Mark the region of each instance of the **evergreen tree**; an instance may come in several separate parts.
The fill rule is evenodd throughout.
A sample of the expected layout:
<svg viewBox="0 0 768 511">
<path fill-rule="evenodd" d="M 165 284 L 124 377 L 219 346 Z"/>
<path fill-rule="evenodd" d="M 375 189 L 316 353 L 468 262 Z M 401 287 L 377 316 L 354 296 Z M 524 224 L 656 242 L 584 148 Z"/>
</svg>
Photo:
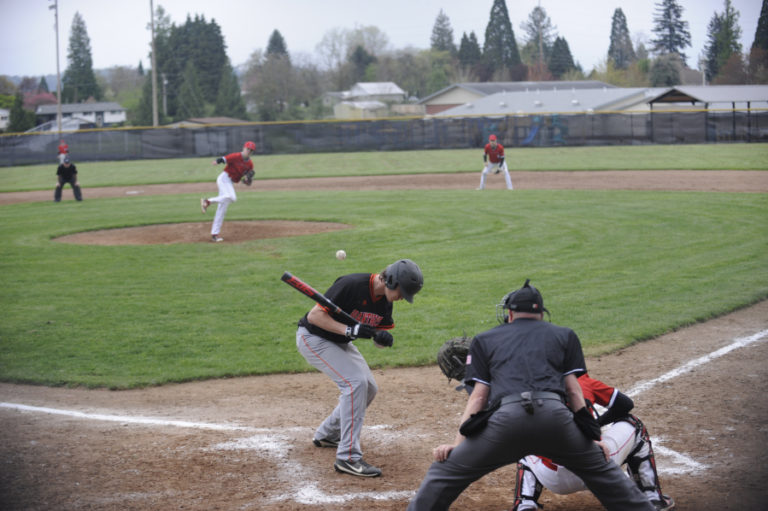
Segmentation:
<svg viewBox="0 0 768 511">
<path fill-rule="evenodd" d="M 240 86 L 236 75 L 230 64 L 227 63 L 219 83 L 219 89 L 214 109 L 214 114 L 218 116 L 224 116 L 246 120 L 247 116 L 245 105 L 241 95 Z"/>
<path fill-rule="evenodd" d="M 353 70 L 354 81 L 356 82 L 365 81 L 366 69 L 377 61 L 376 57 L 367 52 L 362 46 L 357 46 L 351 54 L 349 60 Z"/>
<path fill-rule="evenodd" d="M 183 75 L 183 80 L 179 89 L 176 119 L 180 120 L 204 116 L 205 112 L 205 103 L 197 71 L 193 62 L 189 61 L 185 67 Z"/>
<path fill-rule="evenodd" d="M 565 74 L 576 69 L 574 61 L 567 42 L 563 37 L 557 37 L 553 44 L 548 63 L 548 67 L 550 71 L 555 78 L 560 79 Z"/>
<path fill-rule="evenodd" d="M 62 103 L 76 103 L 84 101 L 91 97 L 97 100 L 102 100 L 102 91 L 98 84 L 93 70 L 90 41 L 84 20 L 77 11 L 72 22 L 68 53 L 68 66 L 62 79 Z"/>
<path fill-rule="evenodd" d="M 734 9 L 730 0 L 725 0 L 725 11 L 720 14 L 715 12 L 708 26 L 707 43 L 704 50 L 706 59 L 705 70 L 706 78 L 710 82 L 715 79 L 732 55 L 741 53 L 742 47 L 739 41 L 741 34 L 741 29 L 738 24 L 739 12 Z"/>
<path fill-rule="evenodd" d="M 451 27 L 449 18 L 441 9 L 434 24 L 430 41 L 432 50 L 437 51 L 443 51 L 448 52 L 452 55 L 456 54 L 457 50 L 453 40 L 453 30 Z"/>
<path fill-rule="evenodd" d="M 758 21 L 752 48 L 759 48 L 768 51 L 768 0 L 763 0 L 760 15 Z"/>
<path fill-rule="evenodd" d="M 482 58 L 482 53 L 474 31 L 471 31 L 468 37 L 466 33 L 464 33 L 461 40 L 458 55 L 460 65 L 468 70 L 472 69 L 480 63 Z"/>
<path fill-rule="evenodd" d="M 680 84 L 680 72 L 684 64 L 681 57 L 675 53 L 670 53 L 661 56 L 656 59 L 651 66 L 649 79 L 652 87 L 671 87 Z"/>
<path fill-rule="evenodd" d="M 684 64 L 686 56 L 683 50 L 686 47 L 691 46 L 691 37 L 688 27 L 688 22 L 682 19 L 682 7 L 678 4 L 677 0 L 661 0 L 656 6 L 657 10 L 654 16 L 654 27 L 652 30 L 658 37 L 652 40 L 653 50 L 657 55 L 662 55 L 675 53 L 681 56 Z"/>
<path fill-rule="evenodd" d="M 483 60 L 486 67 L 485 80 L 489 79 L 493 73 L 501 72 L 517 79 L 522 79 L 525 74 L 509 16 L 505 0 L 494 0 L 490 14 L 490 18 L 485 33 L 485 40 L 483 50 Z"/>
<path fill-rule="evenodd" d="M 144 81 L 141 98 L 133 116 L 132 123 L 137 126 L 152 126 L 153 122 L 152 91 L 152 83 L 151 74 L 148 73 Z M 162 116 L 162 111 L 160 111 L 158 116 Z M 160 103 L 160 98 L 158 98 L 158 106 Z"/>
<path fill-rule="evenodd" d="M 37 92 L 40 93 L 46 93 L 50 92 L 47 82 L 44 76 L 41 79 L 37 88 Z"/>
<path fill-rule="evenodd" d="M 615 68 L 620 69 L 626 69 L 636 58 L 628 28 L 626 18 L 621 8 L 617 8 L 614 12 L 612 20 L 612 25 L 608 55 L 608 59 L 612 61 Z"/>
<path fill-rule="evenodd" d="M 9 122 L 7 130 L 9 132 L 23 132 L 35 127 L 35 113 L 28 111 L 23 108 L 23 95 L 21 91 L 17 91 L 15 94 L 13 104 L 9 113 Z"/>
<path fill-rule="evenodd" d="M 267 57 L 274 56 L 289 57 L 287 46 L 283 37 L 278 30 L 274 30 L 269 39 L 267 48 L 266 53 Z"/>
<path fill-rule="evenodd" d="M 137 72 L 139 76 L 144 76 L 144 71 L 143 66 L 141 61 L 140 60 L 137 68 Z"/>
</svg>

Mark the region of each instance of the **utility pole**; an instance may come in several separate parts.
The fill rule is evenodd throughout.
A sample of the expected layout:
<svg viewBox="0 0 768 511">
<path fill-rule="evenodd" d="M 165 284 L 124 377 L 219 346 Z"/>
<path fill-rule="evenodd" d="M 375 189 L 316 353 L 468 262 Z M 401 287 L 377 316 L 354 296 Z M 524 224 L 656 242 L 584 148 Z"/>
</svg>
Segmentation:
<svg viewBox="0 0 768 511">
<path fill-rule="evenodd" d="M 152 39 L 151 43 L 152 55 L 152 104 L 153 126 L 157 127 L 159 123 L 158 120 L 157 87 L 157 76 L 156 53 L 155 42 L 154 19 L 154 15 L 153 0 L 150 0 L 151 20 L 151 33 Z"/>
<path fill-rule="evenodd" d="M 62 87 L 61 86 L 61 82 L 59 58 L 58 12 L 58 0 L 53 0 L 54 4 L 49 6 L 49 9 L 54 10 L 55 16 L 55 26 L 56 48 L 56 58 L 57 80 L 57 130 L 60 137 L 62 129 L 62 117 L 61 94 Z"/>
</svg>

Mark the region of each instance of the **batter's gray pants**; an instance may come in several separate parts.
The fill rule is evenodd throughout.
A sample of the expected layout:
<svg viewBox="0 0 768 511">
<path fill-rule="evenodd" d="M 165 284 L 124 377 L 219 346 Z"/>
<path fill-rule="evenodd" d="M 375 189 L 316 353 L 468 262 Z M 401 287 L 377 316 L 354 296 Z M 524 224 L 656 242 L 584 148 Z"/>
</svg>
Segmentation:
<svg viewBox="0 0 768 511">
<path fill-rule="evenodd" d="M 453 450 L 446 462 L 436 462 L 431 465 L 416 495 L 408 507 L 408 511 L 438 511 L 447 510 L 451 504 L 469 484 L 495 469 L 513 463 L 530 454 L 536 454 L 550 458 L 556 463 L 565 466 L 581 478 L 606 509 L 610 511 L 654 511 L 654 507 L 636 486 L 614 462 L 606 460 L 601 448 L 585 436 L 574 423 L 571 411 L 562 403 L 556 400 L 534 400 L 534 415 L 527 414 L 519 403 L 503 404 L 491 418 L 486 428 L 480 433 L 466 439 Z"/>
<path fill-rule="evenodd" d="M 313 334 L 303 327 L 297 329 L 297 346 L 299 351 L 309 363 L 330 377 L 340 390 L 339 402 L 331 413 L 316 430 L 314 438 L 335 440 L 339 442 L 336 455 L 337 459 L 355 462 L 362 458 L 360 438 L 366 410 L 376 395 L 378 388 L 366 361 L 352 342 L 344 344 L 335 343 Z"/>
</svg>

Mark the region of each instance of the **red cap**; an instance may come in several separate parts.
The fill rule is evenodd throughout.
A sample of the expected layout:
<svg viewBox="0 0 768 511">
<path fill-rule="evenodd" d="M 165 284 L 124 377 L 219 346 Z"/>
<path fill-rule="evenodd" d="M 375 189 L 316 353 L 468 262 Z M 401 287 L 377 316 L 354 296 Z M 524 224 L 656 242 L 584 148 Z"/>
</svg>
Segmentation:
<svg viewBox="0 0 768 511">
<path fill-rule="evenodd" d="M 254 151 L 256 150 L 256 144 L 252 141 L 247 141 L 244 145 L 244 147 Z"/>
<path fill-rule="evenodd" d="M 489 137 L 489 141 L 493 141 L 497 140 L 497 139 L 496 135 L 492 134 Z"/>
</svg>

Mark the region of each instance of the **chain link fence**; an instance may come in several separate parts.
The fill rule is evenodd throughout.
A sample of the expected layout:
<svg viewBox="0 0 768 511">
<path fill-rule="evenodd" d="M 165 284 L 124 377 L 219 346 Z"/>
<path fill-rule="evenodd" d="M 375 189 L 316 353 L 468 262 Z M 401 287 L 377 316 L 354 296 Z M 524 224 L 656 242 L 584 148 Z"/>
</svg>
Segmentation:
<svg viewBox="0 0 768 511">
<path fill-rule="evenodd" d="M 67 140 L 74 161 L 127 160 L 215 156 L 237 151 L 247 139 L 256 141 L 258 154 L 290 154 L 303 153 L 468 148 L 482 147 L 491 133 L 496 134 L 505 147 L 529 147 L 658 144 L 690 144 L 732 142 L 768 142 L 768 109 L 745 111 L 694 111 L 639 113 L 599 113 L 519 115 L 500 117 L 421 118 L 396 118 L 372 120 L 285 122 L 281 123 L 251 123 L 197 127 L 104 129 L 59 133 L 8 134 L 0 136 L 0 167 L 55 162 L 60 139 Z"/>
</svg>

